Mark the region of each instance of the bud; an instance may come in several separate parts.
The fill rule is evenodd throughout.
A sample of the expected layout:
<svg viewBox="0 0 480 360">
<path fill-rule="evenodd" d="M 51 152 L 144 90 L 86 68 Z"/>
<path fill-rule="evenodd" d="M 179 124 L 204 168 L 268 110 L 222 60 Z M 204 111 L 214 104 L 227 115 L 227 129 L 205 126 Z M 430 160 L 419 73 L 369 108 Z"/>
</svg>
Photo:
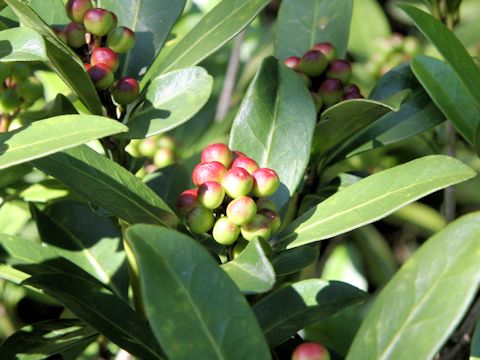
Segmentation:
<svg viewBox="0 0 480 360">
<path fill-rule="evenodd" d="M 317 50 L 308 50 L 303 56 L 300 62 L 299 66 L 300 70 L 310 77 L 314 77 L 319 76 L 324 72 L 328 64 L 327 59 L 323 53 Z"/>
<path fill-rule="evenodd" d="M 269 220 L 265 216 L 261 214 L 256 214 L 252 221 L 246 224 L 241 226 L 241 233 L 244 239 L 250 241 L 257 237 L 263 238 L 265 241 L 268 240 L 271 234 L 271 229 Z"/>
<path fill-rule="evenodd" d="M 117 55 L 112 50 L 108 48 L 104 48 L 100 47 L 93 50 L 91 57 L 91 63 L 92 65 L 103 64 L 107 66 L 114 72 L 118 69 L 119 64 Z"/>
<path fill-rule="evenodd" d="M 222 184 L 224 188 L 227 195 L 234 199 L 248 194 L 252 190 L 253 184 L 253 180 L 251 175 L 245 169 L 236 167 L 234 168 L 232 167 L 226 174 L 222 180 Z"/>
<path fill-rule="evenodd" d="M 135 44 L 135 33 L 130 29 L 126 27 L 117 27 L 108 33 L 107 40 L 107 46 L 117 53 L 125 53 L 132 49 Z"/>
<path fill-rule="evenodd" d="M 260 197 L 267 197 L 273 195 L 278 188 L 280 184 L 279 178 L 277 174 L 274 170 L 267 168 L 259 168 L 252 174 L 253 180 L 253 194 Z"/>
<path fill-rule="evenodd" d="M 109 33 L 116 24 L 117 20 L 115 15 L 109 11 L 105 9 L 99 8 L 88 9 L 85 14 L 83 19 L 83 23 L 87 31 L 95 35 L 99 36 L 103 36 Z"/>
<path fill-rule="evenodd" d="M 225 192 L 221 184 L 215 181 L 207 181 L 199 186 L 198 193 L 198 202 L 205 207 L 211 209 L 215 209 L 219 207 L 222 203 L 225 196 Z"/>
<path fill-rule="evenodd" d="M 344 60 L 335 60 L 331 62 L 326 74 L 327 78 L 336 79 L 340 80 L 344 86 L 345 85 L 348 84 L 351 78 L 352 74 L 352 70 L 351 66 L 349 62 Z"/>
<path fill-rule="evenodd" d="M 190 189 L 182 192 L 179 196 L 177 200 L 176 206 L 178 210 L 181 214 L 185 216 L 186 215 L 197 206 L 197 194 L 198 190 L 199 189 L 195 188 L 194 189 Z"/>
<path fill-rule="evenodd" d="M 266 198 L 259 198 L 256 203 L 257 207 L 258 210 L 265 209 L 269 209 L 275 211 L 277 211 L 277 208 L 273 202 L 273 201 L 270 200 Z"/>
<path fill-rule="evenodd" d="M 234 243 L 238 239 L 240 232 L 239 226 L 230 221 L 227 217 L 220 217 L 216 222 L 213 228 L 212 235 L 215 241 L 223 245 L 230 245 Z"/>
<path fill-rule="evenodd" d="M 234 224 L 238 225 L 242 225 L 250 222 L 255 217 L 257 209 L 254 200 L 247 196 L 241 196 L 231 201 L 228 205 L 226 211 L 227 216 Z"/>
<path fill-rule="evenodd" d="M 114 75 L 110 68 L 104 64 L 98 64 L 91 67 L 88 71 L 88 73 L 93 82 L 95 86 L 98 90 L 105 90 L 113 84 L 114 80 Z"/>
<path fill-rule="evenodd" d="M 73 21 L 77 23 L 82 23 L 84 18 L 85 13 L 89 10 L 93 8 L 93 6 L 91 0 L 68 0 L 67 4 L 66 5 L 66 12 L 68 17 Z"/>
<path fill-rule="evenodd" d="M 321 95 L 324 105 L 328 107 L 333 105 L 337 103 L 341 99 L 343 95 L 343 85 L 341 81 L 337 79 L 327 79 L 320 85 L 319 94 Z"/>
<path fill-rule="evenodd" d="M 266 217 L 269 221 L 270 226 L 271 228 L 272 234 L 276 232 L 277 232 L 281 225 L 281 220 L 280 216 L 276 211 L 269 209 L 261 209 L 257 211 L 257 214 L 260 214 Z"/>
<path fill-rule="evenodd" d="M 307 342 L 297 346 L 292 354 L 292 360 L 330 360 L 330 356 L 328 351 L 321 345 L 317 343 L 311 342 Z"/>
<path fill-rule="evenodd" d="M 259 168 L 259 166 L 256 161 L 248 157 L 242 157 L 234 160 L 231 167 L 234 168 L 241 168 L 245 170 L 251 175 L 255 170 Z"/>
<path fill-rule="evenodd" d="M 201 156 L 201 162 L 209 162 L 216 161 L 221 163 L 227 168 L 229 168 L 233 160 L 233 154 L 227 145 L 220 143 L 215 143 L 217 144 L 212 144 L 208 146 L 202 151 Z"/>
<path fill-rule="evenodd" d="M 284 60 L 284 64 L 288 67 L 294 70 L 298 70 L 301 59 L 299 57 L 295 56 L 291 56 Z"/>
<path fill-rule="evenodd" d="M 68 45 L 75 49 L 79 48 L 86 44 L 86 41 L 85 37 L 86 33 L 85 29 L 83 25 L 75 22 L 71 22 L 65 27 L 64 31 L 67 41 Z"/>
<path fill-rule="evenodd" d="M 214 224 L 215 219 L 213 213 L 210 209 L 205 208 L 201 206 L 197 206 L 190 211 L 187 216 L 186 220 L 189 228 L 191 232 L 198 234 L 202 234 L 207 232 L 211 230 Z"/>
<path fill-rule="evenodd" d="M 317 50 L 323 53 L 329 62 L 337 58 L 337 51 L 335 47 L 330 43 L 326 42 L 322 42 L 324 43 L 319 43 L 313 46 L 312 50 Z"/>
<path fill-rule="evenodd" d="M 195 185 L 199 186 L 207 181 L 214 181 L 222 183 L 223 178 L 227 172 L 227 170 L 223 164 L 217 161 L 213 161 L 211 162 L 202 162 L 195 167 L 192 174 L 192 179 Z"/>
<path fill-rule="evenodd" d="M 35 77 L 32 76 L 28 78 L 17 84 L 16 90 L 20 97 L 21 97 L 28 103 L 33 103 L 39 99 L 43 96 L 43 87 L 41 82 Z"/>
<path fill-rule="evenodd" d="M 169 149 L 162 148 L 158 148 L 155 153 L 153 158 L 153 162 L 156 167 L 159 168 L 163 168 L 174 164 L 175 162 L 175 155 L 173 151 Z"/>
<path fill-rule="evenodd" d="M 139 85 L 136 79 L 129 77 L 123 77 L 117 81 L 114 85 L 112 90 L 112 94 L 114 101 L 118 104 L 123 105 L 127 105 L 131 103 L 137 99 L 139 95 L 140 90 Z"/>
</svg>

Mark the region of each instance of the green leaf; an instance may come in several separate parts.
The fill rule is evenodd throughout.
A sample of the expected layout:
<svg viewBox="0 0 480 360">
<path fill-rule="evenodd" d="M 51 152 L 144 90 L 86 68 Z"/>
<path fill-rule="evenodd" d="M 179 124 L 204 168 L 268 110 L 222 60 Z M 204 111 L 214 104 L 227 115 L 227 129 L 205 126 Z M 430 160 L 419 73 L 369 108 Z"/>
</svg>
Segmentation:
<svg viewBox="0 0 480 360">
<path fill-rule="evenodd" d="M 0 34 L 0 61 L 4 62 L 21 61 L 47 61 L 46 47 L 43 39 L 36 31 L 26 28 L 14 28 L 1 31 Z"/>
<path fill-rule="evenodd" d="M 321 114 L 321 118 L 315 129 L 313 144 L 313 156 L 318 159 L 330 152 L 332 157 L 341 151 L 343 146 L 348 146 L 348 140 L 384 115 L 392 111 L 397 112 L 400 108 L 400 106 L 411 93 L 411 90 L 403 90 L 381 102 L 379 101 L 364 99 L 359 99 L 344 101 L 337 104 L 328 109 Z"/>
<path fill-rule="evenodd" d="M 462 217 L 451 224 L 428 240 L 402 267 L 382 291 L 374 303 L 355 338 L 347 357 L 348 360 L 361 359 L 430 359 L 434 357 L 461 319 L 468 308 L 477 291 L 480 278 L 480 270 L 478 265 L 480 226 L 480 213 L 476 212 Z"/>
<path fill-rule="evenodd" d="M 87 344 L 95 339 L 98 335 L 97 331 L 86 325 L 81 321 L 74 319 L 56 319 L 34 324 L 21 329 L 6 339 L 0 346 L 0 352 L 4 359 L 16 359 L 41 360 L 53 355 L 58 354 L 82 343 Z"/>
<path fill-rule="evenodd" d="M 291 274 L 302 270 L 311 264 L 318 259 L 319 253 L 319 248 L 311 246 L 303 246 L 290 250 L 284 251 L 274 254 L 271 261 L 274 268 L 275 272 L 278 276 Z"/>
<path fill-rule="evenodd" d="M 125 0 L 121 1 L 115 0 L 98 0 L 98 7 L 105 8 L 115 13 L 121 25 L 128 27 L 134 31 L 136 36 L 136 43 L 133 49 L 126 53 L 122 68 L 122 76 L 128 75 L 137 77 L 143 68 L 148 67 L 157 55 L 164 43 L 172 27 L 182 13 L 186 0 Z"/>
<path fill-rule="evenodd" d="M 0 135 L 0 170 L 8 167 L 43 157 L 87 142 L 96 139 L 122 132 L 128 130 L 125 126 L 118 122 L 104 117 L 88 115 L 64 115 L 34 122 L 18 129 Z"/>
<path fill-rule="evenodd" d="M 476 322 L 474 331 L 472 337 L 470 348 L 470 360 L 476 360 L 480 359 L 480 318 L 478 318 Z"/>
<path fill-rule="evenodd" d="M 259 240 L 256 239 L 249 242 L 246 248 L 233 260 L 221 266 L 234 282 L 243 294 L 257 294 L 264 293 L 272 289 L 275 282 L 275 273 L 271 263 L 266 256 Z"/>
<path fill-rule="evenodd" d="M 42 109 L 37 111 L 28 111 L 22 112 L 22 119 L 29 122 L 32 122 L 47 118 L 63 115 L 72 114 L 78 114 L 78 112 L 70 101 L 67 97 L 61 94 L 56 94 L 55 99 L 48 104 Z"/>
<path fill-rule="evenodd" d="M 51 67 L 79 97 L 91 112 L 93 114 L 102 115 L 102 106 L 96 90 L 85 69 L 83 63 L 73 50 L 59 39 L 47 23 L 44 22 L 25 0 L 4 0 L 18 17 L 23 25 L 36 31 L 44 38 L 47 52 L 48 62 Z"/>
<path fill-rule="evenodd" d="M 294 192 L 302 179 L 310 157 L 312 136 L 316 120 L 316 113 L 311 96 L 301 79 L 292 71 L 272 57 L 268 57 L 263 62 L 258 72 L 248 90 L 236 115 L 230 135 L 230 147 L 245 153 L 258 162 L 261 167 L 269 167 L 277 172 L 281 181 L 281 186 L 273 198 L 278 208 L 283 207 Z"/>
<path fill-rule="evenodd" d="M 30 214 L 28 210 L 28 206 L 22 201 L 9 201 L 3 203 L 0 208 L 0 233 L 7 234 L 16 234 L 20 232 L 30 220 L 31 218 Z"/>
<path fill-rule="evenodd" d="M 474 100 L 461 80 L 449 65 L 439 60 L 425 56 L 419 56 L 412 60 L 411 67 L 416 76 L 436 105 L 443 113 L 447 119 L 451 121 L 455 128 L 470 144 L 475 145 L 475 132 L 480 123 L 480 107 Z M 479 148 L 476 152 L 480 152 Z"/>
<path fill-rule="evenodd" d="M 253 308 L 270 346 L 279 344 L 302 329 L 347 307 L 364 301 L 366 297 L 366 293 L 350 285 L 344 283 L 333 281 L 331 282 L 318 279 L 308 279 L 289 285 L 278 290 L 263 298 L 255 304 Z"/>
<path fill-rule="evenodd" d="M 141 81 L 141 86 L 143 87 L 156 76 L 178 69 L 194 66 L 217 50 L 247 26 L 268 3 L 270 0 L 222 0 L 215 8 L 210 11 L 196 24 L 194 28 L 181 39 L 169 52 L 164 58 L 158 56 Z"/>
<path fill-rule="evenodd" d="M 225 272 L 221 270 L 208 252 L 198 243 L 185 235 L 169 229 L 147 225 L 135 225 L 127 229 L 126 236 L 139 266 L 141 287 L 146 313 L 156 337 L 162 345 L 169 359 L 192 359 L 192 353 L 199 359 L 270 359 L 269 350 L 259 326 L 246 300 Z"/>
<path fill-rule="evenodd" d="M 184 123 L 196 114 L 206 103 L 212 90 L 213 78 L 209 75 L 205 69 L 198 67 L 178 70 L 159 76 L 152 81 L 148 88 L 145 101 L 141 106 L 128 121 L 129 132 L 124 136 L 130 138 L 143 138 L 168 131 Z"/>
<path fill-rule="evenodd" d="M 330 42 L 337 48 L 338 58 L 343 58 L 346 53 L 349 35 L 353 4 L 353 0 L 304 0 L 300 2 L 297 0 L 282 0 L 279 14 L 277 35 L 275 46 L 275 54 L 278 59 L 283 60 L 290 56 L 301 56 L 314 45 L 320 42 Z"/>
<path fill-rule="evenodd" d="M 23 285 L 32 286 L 42 290 L 65 305 L 71 311 L 81 319 L 97 330 L 114 343 L 123 348 L 136 357 L 151 359 L 163 359 L 163 355 L 151 332 L 148 323 L 126 303 L 100 284 L 96 282 L 89 281 L 83 278 L 66 274 L 52 274 L 35 275 L 25 281 Z"/>
<path fill-rule="evenodd" d="M 276 237 L 274 247 L 277 250 L 292 248 L 313 242 L 329 238 L 383 218 L 399 208 L 435 191 L 466 180 L 477 175 L 474 171 L 456 159 L 442 155 L 433 155 L 417 159 L 370 176 L 333 195 L 323 202 L 305 213 L 294 221 Z"/>
<path fill-rule="evenodd" d="M 172 227 L 177 225 L 178 220 L 173 212 L 155 193 L 132 174 L 117 164 L 86 146 L 80 146 L 39 160 L 33 161 L 33 165 L 60 181 L 68 188 L 95 204 L 106 209 L 112 214 L 121 218 L 130 223 L 153 223 Z"/>
<path fill-rule="evenodd" d="M 31 207 L 42 242 L 60 256 L 72 262 L 110 288 L 119 296 L 126 299 L 128 290 L 128 275 L 125 263 L 125 253 L 122 246 L 121 233 L 117 226 L 109 219 L 96 214 L 92 211 L 88 205 L 79 202 L 65 201 L 52 204 L 42 211 L 32 205 Z"/>
<path fill-rule="evenodd" d="M 8 265 L 0 264 L 0 279 L 10 281 L 18 285 L 20 285 L 23 281 L 29 277 L 29 275 Z"/>
</svg>

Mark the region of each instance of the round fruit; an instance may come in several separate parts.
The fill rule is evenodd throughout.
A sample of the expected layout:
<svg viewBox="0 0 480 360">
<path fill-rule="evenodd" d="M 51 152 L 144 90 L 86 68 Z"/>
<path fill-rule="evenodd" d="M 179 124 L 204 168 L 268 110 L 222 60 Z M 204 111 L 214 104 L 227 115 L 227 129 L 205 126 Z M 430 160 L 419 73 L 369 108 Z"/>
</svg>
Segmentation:
<svg viewBox="0 0 480 360">
<path fill-rule="evenodd" d="M 86 39 L 85 37 L 86 33 L 85 29 L 83 25 L 75 22 L 71 22 L 66 26 L 64 31 L 67 41 L 68 45 L 75 49 L 79 48 L 86 44 Z"/>
<path fill-rule="evenodd" d="M 227 145 L 220 143 L 215 143 L 217 144 L 212 144 L 208 146 L 202 151 L 201 156 L 201 162 L 209 162 L 216 161 L 222 163 L 228 169 L 232 163 L 233 159 L 233 154 Z"/>
<path fill-rule="evenodd" d="M 254 160 L 248 157 L 241 157 L 234 160 L 231 166 L 233 168 L 241 168 L 245 170 L 251 175 L 255 170 L 259 168 L 259 167 L 258 163 Z"/>
<path fill-rule="evenodd" d="M 4 89 L 0 94 L 0 112 L 3 113 L 9 113 L 17 109 L 18 109 L 21 104 L 21 100 L 18 95 L 16 91 L 13 89 Z"/>
<path fill-rule="evenodd" d="M 243 225 L 248 223 L 253 220 L 256 214 L 257 210 L 255 202 L 250 197 L 246 196 L 242 196 L 238 198 L 231 201 L 228 205 L 226 211 L 227 216 L 234 224 L 239 225 Z"/>
<path fill-rule="evenodd" d="M 36 78 L 32 76 L 17 84 L 16 90 L 20 97 L 21 97 L 28 103 L 32 103 L 39 99 L 43 96 L 43 87 L 41 82 Z"/>
<path fill-rule="evenodd" d="M 215 181 L 221 183 L 223 178 L 227 172 L 227 170 L 223 164 L 217 161 L 213 161 L 211 162 L 202 162 L 195 167 L 192 174 L 192 179 L 195 185 L 199 186 L 207 181 Z"/>
<path fill-rule="evenodd" d="M 260 197 L 267 197 L 273 195 L 278 188 L 280 184 L 280 180 L 277 174 L 274 170 L 267 168 L 259 168 L 252 174 L 253 180 L 253 194 Z"/>
<path fill-rule="evenodd" d="M 88 72 L 95 86 L 99 90 L 105 90 L 113 84 L 114 80 L 114 75 L 112 71 L 111 71 L 109 67 L 103 64 L 98 64 L 91 67 Z"/>
<path fill-rule="evenodd" d="M 103 64 L 107 66 L 114 72 L 117 70 L 119 65 L 118 58 L 115 52 L 108 48 L 104 48 L 100 47 L 93 50 L 91 57 L 91 65 Z"/>
<path fill-rule="evenodd" d="M 240 232 L 239 226 L 230 221 L 227 217 L 220 217 L 216 222 L 213 228 L 212 235 L 215 241 L 223 245 L 230 245 L 234 243 L 238 239 Z"/>
<path fill-rule="evenodd" d="M 117 19 L 115 15 L 109 11 L 105 9 L 99 8 L 88 9 L 85 14 L 83 19 L 83 23 L 85 27 L 88 32 L 98 36 L 103 36 L 109 33 L 113 29 L 116 24 Z"/>
<path fill-rule="evenodd" d="M 185 191 L 180 194 L 177 200 L 176 206 L 178 210 L 181 214 L 185 216 L 186 215 L 197 206 L 197 188 L 193 188 L 195 189 L 190 189 Z"/>
<path fill-rule="evenodd" d="M 317 50 L 322 52 L 325 56 L 327 58 L 328 62 L 330 62 L 336 58 L 337 58 L 337 53 L 336 49 L 332 44 L 327 42 L 322 42 L 324 43 L 319 43 L 313 46 L 312 50 Z"/>
<path fill-rule="evenodd" d="M 314 77 L 319 76 L 324 72 L 328 65 L 328 61 L 324 54 L 320 51 L 316 50 L 309 50 L 302 57 L 299 65 L 299 69 L 304 73 L 310 77 Z"/>
<path fill-rule="evenodd" d="M 269 221 L 270 226 L 272 231 L 272 234 L 276 232 L 280 228 L 281 224 L 281 220 L 280 216 L 276 211 L 269 209 L 262 209 L 258 210 L 257 214 L 260 214 L 266 217 Z"/>
<path fill-rule="evenodd" d="M 91 0 L 68 0 L 67 4 L 66 5 L 66 12 L 68 17 L 73 21 L 77 23 L 82 23 L 84 18 L 85 13 L 90 9 L 94 8 L 93 7 Z"/>
<path fill-rule="evenodd" d="M 353 92 L 350 93 L 347 93 L 343 95 L 342 100 L 343 100 L 360 99 L 364 97 L 360 94 Z"/>
<path fill-rule="evenodd" d="M 52 29 L 53 31 L 62 42 L 66 44 L 67 42 L 67 38 L 65 32 L 61 29 L 54 27 Z"/>
<path fill-rule="evenodd" d="M 269 209 L 275 211 L 277 211 L 277 208 L 273 202 L 273 201 L 270 200 L 265 198 L 259 198 L 256 203 L 257 207 L 258 210 L 265 209 Z"/>
<path fill-rule="evenodd" d="M 174 164 L 175 162 L 175 155 L 173 151 L 169 149 L 162 148 L 158 148 L 160 149 L 157 149 L 154 155 L 153 160 L 154 165 L 158 168 L 163 168 Z"/>
<path fill-rule="evenodd" d="M 139 95 L 140 90 L 139 85 L 136 79 L 129 77 L 123 77 L 116 82 L 112 90 L 112 95 L 115 102 L 121 105 L 127 105 L 131 103 L 137 99 Z"/>
<path fill-rule="evenodd" d="M 123 53 L 127 52 L 134 47 L 135 43 L 135 33 L 130 29 L 126 27 L 116 27 L 108 33 L 107 39 L 107 43 L 108 47 L 117 53 Z"/>
<path fill-rule="evenodd" d="M 288 67 L 294 70 L 298 70 L 301 59 L 299 57 L 295 56 L 291 56 L 284 60 L 284 64 Z"/>
<path fill-rule="evenodd" d="M 344 60 L 335 60 L 331 62 L 329 67 L 328 67 L 326 75 L 328 78 L 337 79 L 339 80 L 345 85 L 349 83 L 352 75 L 352 70 L 351 66 L 349 62 Z"/>
<path fill-rule="evenodd" d="M 326 79 L 320 86 L 319 90 L 319 94 L 321 95 L 323 102 L 327 107 L 331 106 L 335 104 L 342 98 L 343 94 L 343 85 L 341 81 L 337 79 Z"/>
<path fill-rule="evenodd" d="M 213 181 L 207 181 L 200 185 L 198 189 L 198 202 L 205 207 L 211 209 L 215 209 L 219 207 L 222 203 L 225 196 L 225 192 L 223 188 L 220 183 Z"/>
<path fill-rule="evenodd" d="M 222 181 L 222 185 L 224 188 L 227 195 L 234 199 L 248 194 L 252 190 L 253 184 L 253 180 L 251 175 L 245 169 L 237 167 L 232 167 L 225 175 Z"/>
<path fill-rule="evenodd" d="M 297 346 L 292 354 L 292 360 L 330 360 L 330 356 L 327 350 L 321 345 L 317 343 L 311 342 L 307 342 Z"/>
<path fill-rule="evenodd" d="M 175 150 L 176 146 L 176 142 L 174 138 L 174 137 L 167 135 L 160 135 L 160 136 L 157 140 L 157 145 L 162 148 L 166 148 L 171 150 Z"/>
<path fill-rule="evenodd" d="M 268 240 L 272 232 L 272 230 L 270 226 L 270 222 L 264 215 L 260 214 L 256 214 L 252 221 L 248 223 L 241 226 L 241 234 L 245 240 L 250 241 L 257 237 L 263 238 L 265 241 Z"/>
<path fill-rule="evenodd" d="M 201 206 L 197 206 L 192 210 L 188 214 L 186 220 L 189 228 L 191 232 L 198 234 L 202 234 L 207 232 L 211 230 L 214 224 L 214 217 L 213 212 L 209 209 L 205 208 Z"/>
<path fill-rule="evenodd" d="M 139 142 L 138 150 L 141 156 L 152 157 L 153 157 L 157 149 L 157 145 L 156 144 L 155 139 L 150 137 L 143 140 Z"/>
</svg>

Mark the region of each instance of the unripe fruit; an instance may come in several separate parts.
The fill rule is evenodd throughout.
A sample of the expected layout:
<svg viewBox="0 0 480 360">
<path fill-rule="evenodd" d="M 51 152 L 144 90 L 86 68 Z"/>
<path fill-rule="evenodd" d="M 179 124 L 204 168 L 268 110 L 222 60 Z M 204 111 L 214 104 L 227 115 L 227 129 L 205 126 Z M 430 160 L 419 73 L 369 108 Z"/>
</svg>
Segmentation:
<svg viewBox="0 0 480 360">
<path fill-rule="evenodd" d="M 311 342 L 307 342 L 297 346 L 292 354 L 292 360 L 330 360 L 330 356 L 327 350 L 321 345 L 317 343 Z"/>
<path fill-rule="evenodd" d="M 349 62 L 344 60 L 335 60 L 331 62 L 326 74 L 327 78 L 337 79 L 341 81 L 345 85 L 349 83 L 352 75 L 352 70 L 351 66 Z"/>
<path fill-rule="evenodd" d="M 62 42 L 66 44 L 67 42 L 67 38 L 65 32 L 61 29 L 54 27 L 52 29 L 57 36 Z"/>
<path fill-rule="evenodd" d="M 318 93 L 314 92 L 310 92 L 311 95 L 316 109 L 316 111 L 318 114 L 321 110 L 323 105 L 323 101 L 321 96 Z"/>
<path fill-rule="evenodd" d="M 166 135 L 160 135 L 160 136 L 157 140 L 157 145 L 162 148 L 166 148 L 172 150 L 172 151 L 175 150 L 176 146 L 176 142 L 174 138 L 172 136 Z"/>
<path fill-rule="evenodd" d="M 280 180 L 277 174 L 274 170 L 267 168 L 259 168 L 252 174 L 253 180 L 253 194 L 260 197 L 267 197 L 273 195 L 278 188 L 280 184 Z"/>
<path fill-rule="evenodd" d="M 272 234 L 276 232 L 280 228 L 281 224 L 281 220 L 280 216 L 276 211 L 269 209 L 262 209 L 257 211 L 257 214 L 260 214 L 266 217 L 269 221 L 270 226 L 271 228 Z"/>
<path fill-rule="evenodd" d="M 93 6 L 91 0 L 69 0 L 66 5 L 66 12 L 68 17 L 73 21 L 77 23 L 82 23 L 85 14 L 88 10 L 93 8 Z"/>
<path fill-rule="evenodd" d="M 141 141 L 140 142 L 138 148 L 140 155 L 148 157 L 153 157 L 157 149 L 156 141 L 152 138 L 148 138 Z"/>
<path fill-rule="evenodd" d="M 103 64 L 107 66 L 114 72 L 118 69 L 119 64 L 117 55 L 111 49 L 107 48 L 101 48 L 101 47 L 93 50 L 91 57 L 91 63 L 92 65 Z"/>
<path fill-rule="evenodd" d="M 123 77 L 117 81 L 113 87 L 112 91 L 112 95 L 114 100 L 117 104 L 123 105 L 127 105 L 131 103 L 137 99 L 139 95 L 140 90 L 138 82 L 136 79 L 129 77 Z"/>
<path fill-rule="evenodd" d="M 27 64 L 18 62 L 19 63 L 14 63 L 11 68 L 11 76 L 14 81 L 14 82 L 18 83 L 22 81 L 30 76 L 30 69 L 28 65 Z"/>
<path fill-rule="evenodd" d="M 114 75 L 112 71 L 111 71 L 109 67 L 103 64 L 98 64 L 91 67 L 88 71 L 88 73 L 93 82 L 95 86 L 98 90 L 105 90 L 113 84 L 114 80 Z"/>
<path fill-rule="evenodd" d="M 295 56 L 291 56 L 284 60 L 284 64 L 288 67 L 294 70 L 298 70 L 301 59 L 299 57 Z"/>
<path fill-rule="evenodd" d="M 272 210 L 276 212 L 277 210 L 277 208 L 273 202 L 273 201 L 270 200 L 265 198 L 259 198 L 256 203 L 258 211 L 259 210 L 264 209 L 268 209 Z"/>
<path fill-rule="evenodd" d="M 223 245 L 230 245 L 234 243 L 238 239 L 240 232 L 240 227 L 232 222 L 226 217 L 220 217 L 216 222 L 213 228 L 212 235 L 215 241 Z"/>
<path fill-rule="evenodd" d="M 28 103 L 32 103 L 34 102 L 43 96 L 43 88 L 42 84 L 39 80 L 34 77 L 30 77 L 17 84 L 16 90 L 19 95 Z"/>
<path fill-rule="evenodd" d="M 225 192 L 221 184 L 215 181 L 207 181 L 200 185 L 198 189 L 198 202 L 205 207 L 211 209 L 215 209 L 219 207 L 222 203 L 225 196 Z"/>
<path fill-rule="evenodd" d="M 232 167 L 225 175 L 222 181 L 222 185 L 224 188 L 227 195 L 234 199 L 248 194 L 252 190 L 253 184 L 253 180 L 251 176 L 246 169 L 236 167 Z"/>
<path fill-rule="evenodd" d="M 179 196 L 177 200 L 176 206 L 178 210 L 181 214 L 185 216 L 186 215 L 197 206 L 197 192 L 198 192 L 197 188 L 193 188 L 195 189 L 190 189 L 182 192 Z"/>
<path fill-rule="evenodd" d="M 241 168 L 245 170 L 251 175 L 255 170 L 259 168 L 259 167 L 258 163 L 254 160 L 248 157 L 242 157 L 234 160 L 231 166 L 233 168 Z"/>
<path fill-rule="evenodd" d="M 214 224 L 215 219 L 213 213 L 210 209 L 205 208 L 201 206 L 197 206 L 192 210 L 188 214 L 186 220 L 189 228 L 191 232 L 198 234 L 202 234 L 207 232 L 211 230 Z"/>
<path fill-rule="evenodd" d="M 233 159 L 233 154 L 227 145 L 220 143 L 215 143 L 217 144 L 212 144 L 208 146 L 202 151 L 201 156 L 201 162 L 209 162 L 216 161 L 222 163 L 228 169 L 232 163 Z"/>
<path fill-rule="evenodd" d="M 0 83 L 3 83 L 7 78 L 10 74 L 10 65 L 6 63 L 2 62 L 0 62 Z"/>
<path fill-rule="evenodd" d="M 313 46 L 312 50 L 317 50 L 322 52 L 325 56 L 329 62 L 337 58 L 337 51 L 335 47 L 330 43 L 326 42 L 322 42 L 324 43 L 319 43 Z"/>
<path fill-rule="evenodd" d="M 213 161 L 211 162 L 202 162 L 195 167 L 192 174 L 192 179 L 195 185 L 199 186 L 207 181 L 215 181 L 221 183 L 223 178 L 227 172 L 227 170 L 223 164 L 217 161 Z"/>
<path fill-rule="evenodd" d="M 361 94 L 361 92 L 357 85 L 353 84 L 348 84 L 344 89 L 344 94 L 354 93 Z"/>
<path fill-rule="evenodd" d="M 343 95 L 342 100 L 343 100 L 360 99 L 364 97 L 360 94 L 353 92 L 350 93 L 347 93 Z"/>
<path fill-rule="evenodd" d="M 252 221 L 246 224 L 241 226 L 241 233 L 244 239 L 250 241 L 257 237 L 263 238 L 265 241 L 268 240 L 271 234 L 271 229 L 269 220 L 265 216 L 261 214 L 256 214 Z"/>
<path fill-rule="evenodd" d="M 158 168 L 163 168 L 174 164 L 175 162 L 175 155 L 173 151 L 169 149 L 162 148 L 158 148 L 160 149 L 157 149 L 154 155 L 153 160 L 154 165 Z"/>
<path fill-rule="evenodd" d="M 0 94 L 0 112 L 3 113 L 9 113 L 15 110 L 21 105 L 21 101 L 17 93 L 14 89 L 4 89 Z"/>
<path fill-rule="evenodd" d="M 299 66 L 300 70 L 310 77 L 315 77 L 320 75 L 324 72 L 327 67 L 328 63 L 327 59 L 323 53 L 317 50 L 308 50 L 303 56 L 300 62 Z"/>
<path fill-rule="evenodd" d="M 85 29 L 83 25 L 75 22 L 71 22 L 66 26 L 64 30 L 68 45 L 75 49 L 79 48 L 86 44 L 86 41 L 85 37 L 86 33 Z"/>
<path fill-rule="evenodd" d="M 115 15 L 109 11 L 105 9 L 99 8 L 88 9 L 85 14 L 83 19 L 83 23 L 87 31 L 95 35 L 99 36 L 103 36 L 109 33 L 116 25 L 117 20 Z"/>
<path fill-rule="evenodd" d="M 321 95 L 324 105 L 328 107 L 335 104 L 342 98 L 343 94 L 343 85 L 341 81 L 337 79 L 327 79 L 320 85 L 319 94 Z"/>
<path fill-rule="evenodd" d="M 118 53 L 123 53 L 127 52 L 134 47 L 135 43 L 135 36 L 134 32 L 130 29 L 126 27 L 116 27 L 108 33 L 107 40 L 107 44 L 109 48 Z"/>
<path fill-rule="evenodd" d="M 231 201 L 228 205 L 226 210 L 226 214 L 230 221 L 237 225 L 243 225 L 248 223 L 252 221 L 256 214 L 257 210 L 255 202 L 250 197 L 246 196 L 242 196 L 238 198 Z"/>
</svg>

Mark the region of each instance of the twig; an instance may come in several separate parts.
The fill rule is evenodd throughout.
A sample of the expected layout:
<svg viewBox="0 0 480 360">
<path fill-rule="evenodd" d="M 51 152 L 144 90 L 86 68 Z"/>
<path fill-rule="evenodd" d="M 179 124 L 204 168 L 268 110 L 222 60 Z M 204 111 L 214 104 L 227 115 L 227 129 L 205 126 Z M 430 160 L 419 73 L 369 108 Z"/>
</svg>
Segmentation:
<svg viewBox="0 0 480 360">
<path fill-rule="evenodd" d="M 455 219 L 456 215 L 456 201 L 455 188 L 452 186 L 448 186 L 444 191 L 444 213 L 445 219 L 447 223 L 451 222 Z M 456 133 L 450 121 L 447 121 L 445 126 L 446 132 L 446 154 L 452 157 L 456 157 L 455 142 L 456 144 Z"/>
<path fill-rule="evenodd" d="M 230 56 L 225 78 L 224 84 L 218 102 L 215 117 L 215 122 L 220 122 L 224 119 L 227 114 L 230 107 L 237 74 L 239 68 L 240 60 L 240 53 L 244 38 L 245 34 L 245 29 L 237 36 L 235 40 L 234 47 Z"/>
</svg>

